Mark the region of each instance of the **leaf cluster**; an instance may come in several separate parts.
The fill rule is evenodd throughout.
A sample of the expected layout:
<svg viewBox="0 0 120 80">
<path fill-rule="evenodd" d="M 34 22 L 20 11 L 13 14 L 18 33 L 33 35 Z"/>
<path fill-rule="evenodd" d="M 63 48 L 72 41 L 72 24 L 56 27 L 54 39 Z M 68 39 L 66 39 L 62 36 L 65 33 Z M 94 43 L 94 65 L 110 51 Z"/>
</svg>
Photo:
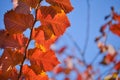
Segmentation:
<svg viewBox="0 0 120 80">
<path fill-rule="evenodd" d="M 54 43 L 65 31 L 70 25 L 69 21 L 66 15 L 68 13 L 72 11 L 73 9 L 69 0 L 61 0 L 63 1 L 57 0 L 45 0 L 51 5 L 47 6 L 42 6 L 41 3 L 44 0 L 12 0 L 13 4 L 13 9 L 12 9 L 8 11 L 4 14 L 4 20 L 5 28 L 4 30 L 0 30 L 0 48 L 4 49 L 4 50 L 0 58 L 0 79 L 3 80 L 9 80 L 7 79 L 14 80 L 48 80 L 48 76 L 47 76 L 46 72 L 51 70 L 57 65 L 60 63 L 58 59 L 57 59 L 54 51 L 50 49 L 50 45 Z M 30 43 L 33 39 L 34 41 L 35 47 L 31 49 L 32 48 L 29 48 Z M 30 31 L 29 37 L 26 37 L 24 33 L 28 28 Z M 41 24 L 36 28 L 35 24 L 39 21 Z M 24 63 L 26 60 L 30 62 L 30 65 Z M 17 65 L 18 67 L 19 65 L 20 69 L 16 68 Z"/>
</svg>

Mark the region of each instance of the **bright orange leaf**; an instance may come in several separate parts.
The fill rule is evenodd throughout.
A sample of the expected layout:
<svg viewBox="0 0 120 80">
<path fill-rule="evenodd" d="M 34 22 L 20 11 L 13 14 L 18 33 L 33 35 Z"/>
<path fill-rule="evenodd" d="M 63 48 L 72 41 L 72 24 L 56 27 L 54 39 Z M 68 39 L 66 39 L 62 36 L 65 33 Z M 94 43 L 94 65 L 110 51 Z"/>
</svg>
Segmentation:
<svg viewBox="0 0 120 80">
<path fill-rule="evenodd" d="M 29 49 L 33 51 L 30 51 L 34 53 L 29 53 L 28 51 L 28 58 L 30 59 L 31 63 L 34 63 L 34 65 L 38 65 L 39 67 L 43 67 L 44 72 L 45 71 L 49 71 L 53 69 L 58 63 L 59 65 L 59 62 L 56 57 L 55 53 L 51 50 L 50 50 L 46 52 L 42 52 L 40 49 L 37 48 L 33 49 Z M 29 54 L 30 54 L 30 55 L 29 56 Z"/>
<path fill-rule="evenodd" d="M 118 14 L 114 12 L 114 9 L 112 12 L 113 18 L 114 20 L 119 22 L 120 24 L 120 15 L 118 15 Z"/>
<path fill-rule="evenodd" d="M 20 33 L 24 31 L 28 28 L 31 28 L 33 25 L 34 19 L 32 15 L 30 14 L 25 15 L 25 14 L 16 13 L 15 11 L 11 10 L 12 11 L 7 11 L 9 12 L 5 13 L 4 18 L 5 27 L 9 32 L 10 33 Z"/>
<path fill-rule="evenodd" d="M 32 36 L 33 36 L 34 41 L 35 39 L 36 45 L 35 43 L 36 47 L 40 48 L 44 48 L 45 50 L 46 51 L 50 49 L 51 44 L 53 44 L 57 39 L 57 37 L 53 35 L 51 31 L 49 29 L 51 29 L 52 28 L 46 27 L 42 26 L 44 27 L 40 26 L 42 27 L 40 28 L 35 28 L 35 29 Z M 45 29 L 43 28 L 47 28 L 48 30 L 45 30 L 45 31 L 45 32 L 43 31 Z M 46 38 L 49 38 L 50 35 L 50 39 L 45 40 L 47 39 Z M 41 30 L 41 28 L 42 28 L 43 30 Z M 47 33 L 46 31 L 49 31 Z M 46 36 L 47 37 L 45 37 L 45 36 Z"/>
<path fill-rule="evenodd" d="M 70 26 L 69 20 L 68 19 L 65 13 L 62 11 L 54 16 L 54 18 L 51 17 L 51 15 L 47 15 L 46 17 L 42 17 L 44 16 L 41 11 L 41 9 L 38 9 L 37 14 L 37 20 L 40 20 L 42 25 L 44 26 L 51 27 L 52 30 L 53 28 L 53 33 L 57 36 L 59 37 L 61 35 L 65 32 L 66 28 Z M 55 10 L 51 9 L 50 9 L 49 13 L 50 11 L 50 13 Z M 44 13 L 48 14 L 46 12 L 48 11 L 44 12 Z"/>
<path fill-rule="evenodd" d="M 120 37 L 120 23 L 118 24 L 113 24 L 110 26 L 110 30 L 116 35 Z"/>
<path fill-rule="evenodd" d="M 48 76 L 44 73 L 46 72 L 40 72 L 42 73 L 37 75 L 28 65 L 24 65 L 23 68 L 22 72 L 23 74 L 21 78 L 21 79 L 30 80 L 48 80 Z"/>
</svg>

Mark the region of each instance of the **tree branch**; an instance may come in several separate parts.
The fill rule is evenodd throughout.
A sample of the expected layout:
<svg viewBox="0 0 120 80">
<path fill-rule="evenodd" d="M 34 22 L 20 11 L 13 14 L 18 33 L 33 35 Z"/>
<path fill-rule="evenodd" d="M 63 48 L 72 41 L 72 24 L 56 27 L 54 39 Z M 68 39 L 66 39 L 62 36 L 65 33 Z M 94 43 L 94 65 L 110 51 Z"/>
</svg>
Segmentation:
<svg viewBox="0 0 120 80">
<path fill-rule="evenodd" d="M 19 75 L 18 76 L 18 80 L 19 80 L 22 74 L 23 65 L 25 61 L 27 54 L 28 47 L 30 43 L 30 42 L 32 39 L 32 37 L 34 26 L 37 20 L 36 17 L 37 19 L 36 14 L 38 13 L 36 13 L 39 6 L 40 2 L 39 3 L 35 10 L 35 19 L 32 26 L 30 33 L 30 35 L 29 39 L 25 48 L 25 53 L 24 54 L 23 61 L 21 62 Z"/>
<path fill-rule="evenodd" d="M 25 53 L 23 59 L 23 61 L 21 62 L 19 76 L 18 74 L 18 80 L 19 80 L 19 78 L 20 78 L 22 74 L 22 70 L 24 62 L 26 58 L 28 47 L 30 43 L 30 42 L 32 39 L 32 35 L 34 27 L 34 25 L 36 21 L 37 20 L 35 20 L 31 29 L 30 33 L 30 37 L 28 42 L 25 48 Z"/>
<path fill-rule="evenodd" d="M 90 5 L 89 0 L 87 0 L 87 14 L 88 12 L 87 17 L 87 26 L 86 35 L 85 42 L 82 54 L 83 58 L 83 60 L 85 63 L 86 65 L 85 59 L 85 55 L 88 45 L 89 38 L 90 28 Z"/>
</svg>

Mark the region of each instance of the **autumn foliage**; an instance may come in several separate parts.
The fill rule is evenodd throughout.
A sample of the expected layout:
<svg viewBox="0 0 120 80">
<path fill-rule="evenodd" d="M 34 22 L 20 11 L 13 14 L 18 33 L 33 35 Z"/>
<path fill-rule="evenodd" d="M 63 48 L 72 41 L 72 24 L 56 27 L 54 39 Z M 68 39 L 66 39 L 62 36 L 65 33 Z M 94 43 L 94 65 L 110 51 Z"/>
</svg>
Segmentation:
<svg viewBox="0 0 120 80">
<path fill-rule="evenodd" d="M 70 80 L 70 78 L 69 74 L 73 72 L 75 72 L 76 76 L 75 80 L 101 80 L 101 76 L 105 74 L 104 73 L 99 76 L 95 76 L 99 74 L 99 69 L 95 71 L 93 63 L 99 55 L 104 54 L 104 56 L 99 64 L 102 65 L 106 66 L 110 64 L 113 64 L 114 66 L 108 70 L 114 70 L 114 72 L 112 72 L 107 76 L 103 79 L 108 80 L 115 80 L 120 79 L 119 75 L 120 71 L 120 61 L 117 60 L 116 57 L 119 56 L 119 52 L 110 44 L 107 44 L 106 42 L 108 34 L 107 35 L 106 29 L 107 29 L 115 35 L 119 37 L 120 37 L 120 16 L 119 14 L 115 12 L 114 7 L 111 8 L 111 14 L 106 16 L 104 20 L 108 20 L 108 22 L 102 25 L 100 29 L 100 33 L 102 34 L 95 38 L 95 43 L 97 44 L 99 51 L 98 55 L 95 58 L 91 63 L 87 64 L 84 59 L 85 50 L 83 53 L 80 53 L 83 58 L 83 59 L 78 58 L 73 55 L 68 55 L 64 53 L 67 49 L 66 45 L 61 48 L 61 49 L 57 50 L 53 50 L 49 47 L 57 41 L 60 36 L 63 35 L 66 30 L 70 25 L 69 18 L 68 20 L 67 14 L 73 10 L 73 8 L 70 2 L 70 0 L 45 0 L 49 5 L 44 6 L 42 5 L 41 4 L 43 0 L 12 0 L 13 5 L 13 9 L 12 9 L 8 11 L 4 14 L 4 20 L 5 28 L 4 30 L 0 30 L 0 48 L 4 50 L 1 56 L 0 57 L 0 80 L 51 80 L 55 80 L 55 77 L 60 74 L 63 73 L 65 74 L 64 80 Z M 66 59 L 63 61 L 64 66 L 61 65 L 57 66 L 60 62 L 56 56 L 56 54 L 61 55 L 67 55 Z M 50 78 L 48 77 L 47 72 L 50 71 L 55 74 Z M 78 50 L 79 51 L 81 50 L 80 49 L 69 34 L 68 35 L 72 40 Z M 34 48 L 29 48 L 31 41 L 34 41 Z M 26 33 L 30 36 L 28 37 L 24 34 L 26 30 L 30 30 L 30 33 Z M 77 63 L 76 63 L 78 67 L 76 67 L 74 62 L 76 59 Z M 40 24 L 36 26 L 36 22 L 40 22 Z M 79 70 L 81 68 L 85 70 L 79 71 Z M 109 21 L 108 18 L 112 18 Z"/>
<path fill-rule="evenodd" d="M 0 48 L 4 49 L 4 53 L 3 51 L 1 58 L 0 56 L 0 80 L 9 80 L 7 79 L 14 80 L 48 80 L 48 77 L 46 73 L 48 71 L 54 70 L 52 69 L 61 62 L 57 59 L 54 51 L 50 49 L 50 45 L 54 43 L 65 31 L 70 25 L 70 23 L 66 15 L 68 13 L 73 9 L 69 0 L 61 0 L 63 1 L 57 0 L 45 0 L 51 5 L 49 6 L 41 6 L 41 4 L 42 0 L 12 0 L 14 8 L 8 11 L 4 14 L 4 18 L 5 30 L 0 30 Z M 29 48 L 29 45 L 32 40 L 35 40 L 35 47 L 33 48 Z M 29 38 L 24 35 L 24 33 L 28 28 L 30 31 Z M 39 21 L 41 24 L 37 26 L 35 26 L 36 21 L 37 23 Z M 29 61 L 31 65 L 25 64 L 25 61 Z M 15 67 L 19 65 L 19 69 Z"/>
<path fill-rule="evenodd" d="M 114 36 L 120 37 L 120 13 L 119 15 L 116 11 L 115 13 L 114 7 L 111 7 L 111 11 L 110 15 L 105 16 L 106 23 L 101 26 L 100 31 L 100 35 L 95 38 L 95 42 L 98 48 L 98 52 L 99 51 L 96 55 L 92 55 L 94 56 L 93 60 L 89 63 L 86 62 L 86 58 L 84 58 L 85 54 L 90 55 L 88 52 L 88 54 L 78 46 L 79 44 L 76 43 L 71 35 L 67 33 L 67 35 L 71 41 L 72 41 L 75 46 L 75 47 L 79 52 L 79 54 L 83 57 L 81 58 L 77 57 L 79 56 L 73 55 L 75 54 L 74 50 L 72 53 L 72 51 L 68 53 L 67 50 L 68 47 L 65 45 L 58 50 L 56 50 L 56 52 L 60 57 L 67 56 L 63 61 L 63 63 L 55 68 L 52 73 L 53 73 L 52 78 L 53 80 L 57 79 L 56 75 L 57 76 L 64 74 L 64 75 L 63 79 L 66 80 L 120 80 L 120 64 L 119 55 L 120 57 L 119 49 L 116 49 L 112 43 L 107 42 L 107 37 L 108 39 L 109 33 L 107 32 L 112 32 L 110 33 Z M 102 72 L 101 67 L 102 67 L 102 69 L 107 67 L 109 68 Z M 98 58 L 101 56 L 102 56 L 101 60 L 98 60 Z M 90 58 L 87 60 L 91 60 Z M 91 46 L 92 48 L 92 45 L 88 45 Z M 94 64 L 96 63 L 97 65 Z M 71 75 L 74 74 L 76 75 Z M 97 70 L 96 68 L 97 66 Z"/>
</svg>

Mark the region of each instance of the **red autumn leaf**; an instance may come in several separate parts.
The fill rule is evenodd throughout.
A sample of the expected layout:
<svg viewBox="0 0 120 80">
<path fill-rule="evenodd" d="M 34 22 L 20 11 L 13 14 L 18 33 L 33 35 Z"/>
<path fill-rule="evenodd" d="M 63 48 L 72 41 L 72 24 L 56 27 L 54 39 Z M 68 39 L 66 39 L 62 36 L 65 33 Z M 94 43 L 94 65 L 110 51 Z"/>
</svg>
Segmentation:
<svg viewBox="0 0 120 80">
<path fill-rule="evenodd" d="M 64 71 L 64 68 L 60 66 L 59 66 L 55 68 L 54 71 L 55 74 L 58 74 Z"/>
<path fill-rule="evenodd" d="M 48 80 L 48 76 L 44 73 L 46 72 L 41 72 L 40 74 L 36 75 L 36 74 L 28 65 L 24 65 L 23 68 L 22 72 L 23 74 L 21 78 L 21 80 L 25 79 L 26 80 Z"/>
<path fill-rule="evenodd" d="M 25 3 L 21 1 L 18 1 L 18 4 L 16 8 L 14 9 L 16 13 L 26 14 L 30 14 L 30 7 Z"/>
<path fill-rule="evenodd" d="M 103 33 L 105 32 L 105 28 L 106 29 L 108 24 L 104 24 L 100 29 L 100 32 Z"/>
<path fill-rule="evenodd" d="M 20 48 L 26 45 L 27 41 L 27 37 L 26 39 L 23 34 L 10 34 L 6 31 L 4 30 L 0 30 L 0 48 L 5 48 L 9 47 Z"/>
<path fill-rule="evenodd" d="M 67 77 L 66 76 L 64 80 L 69 80 L 71 79 Z"/>
<path fill-rule="evenodd" d="M 8 48 L 6 49 L 5 49 L 1 57 L 0 58 L 0 65 L 2 68 L 2 69 L 4 72 L 10 69 L 12 69 L 12 67 L 18 64 L 22 61 L 23 57 L 23 54 L 22 54 L 15 50 L 13 50 L 9 48 Z"/>
<path fill-rule="evenodd" d="M 92 75 L 89 70 L 85 70 L 82 74 L 82 79 L 85 80 L 93 80 L 93 79 Z"/>
<path fill-rule="evenodd" d="M 116 70 L 120 70 L 120 61 L 115 65 L 114 69 Z"/>
<path fill-rule="evenodd" d="M 72 11 L 73 9 L 72 4 L 71 6 L 70 0 L 46 0 L 47 2 L 55 6 L 57 6 L 64 10 L 65 13 L 68 13 Z"/>
<path fill-rule="evenodd" d="M 54 70 L 54 73 L 57 74 L 62 73 L 60 72 L 64 72 L 66 74 L 71 74 L 69 73 L 73 70 L 67 67 L 63 67 L 59 66 L 58 68 L 57 66 Z"/>
<path fill-rule="evenodd" d="M 40 49 L 37 48 L 33 49 L 29 49 L 31 50 L 33 50 L 29 52 L 29 51 L 28 52 L 28 58 L 30 59 L 31 63 L 38 65 L 39 67 L 43 67 L 43 70 L 48 71 L 52 70 L 58 63 L 59 65 L 59 62 L 56 57 L 54 52 L 51 50 L 50 50 L 46 52 L 42 52 Z M 29 53 L 32 52 L 34 53 Z"/>
<path fill-rule="evenodd" d="M 9 12 L 5 13 L 4 17 L 4 21 L 5 27 L 9 32 L 10 33 L 20 33 L 24 31 L 28 28 L 31 28 L 33 25 L 34 19 L 32 15 L 30 14 L 26 14 L 28 15 L 24 14 L 16 13 L 15 11 L 11 10 L 12 11 L 7 11 Z"/>
<path fill-rule="evenodd" d="M 101 64 L 106 65 L 110 64 L 111 62 L 115 62 L 114 61 L 116 54 L 112 55 L 108 53 L 106 56 L 105 55 L 101 63 Z"/>
<path fill-rule="evenodd" d="M 41 0 L 20 0 L 26 3 L 28 5 L 33 8 L 36 8 L 39 4 L 40 1 L 43 1 Z"/>
<path fill-rule="evenodd" d="M 32 34 L 34 41 L 35 39 L 36 45 L 36 47 L 38 47 L 42 49 L 44 49 L 44 51 L 46 51 L 50 49 L 51 44 L 52 44 L 56 41 L 57 37 L 53 35 L 52 37 L 51 35 L 51 38 L 47 40 L 44 39 L 46 39 L 45 36 L 45 32 L 43 32 L 40 28 L 36 28 L 33 32 L 33 36 Z M 51 33 L 47 35 L 49 35 L 52 33 L 50 32 Z M 46 31 L 48 31 L 47 29 Z M 44 28 L 45 28 L 45 27 L 44 26 Z M 47 34 L 47 33 L 46 32 L 46 34 Z"/>
<path fill-rule="evenodd" d="M 50 15 L 46 15 L 48 16 L 44 18 L 43 16 L 44 16 L 41 11 L 42 10 L 38 9 L 37 14 L 37 20 L 40 20 L 41 21 L 41 25 L 49 27 L 51 27 L 52 30 L 53 28 L 53 33 L 57 36 L 59 37 L 61 35 L 65 32 L 66 28 L 70 26 L 69 20 L 68 19 L 65 13 L 61 11 L 61 12 L 55 15 L 53 19 Z M 51 10 L 49 12 L 53 11 L 53 9 L 49 9 Z M 46 13 L 45 11 L 44 13 Z"/>
<path fill-rule="evenodd" d="M 10 77 L 10 73 L 11 75 L 15 75 L 15 74 L 13 74 L 15 72 L 13 70 L 15 66 L 15 65 L 19 64 L 20 62 L 22 62 L 23 59 L 23 54 L 19 53 L 18 51 L 15 50 L 12 50 L 13 49 L 8 48 L 4 50 L 4 52 L 3 52 L 2 56 L 0 57 L 0 70 L 1 70 L 2 74 L 0 74 L 0 77 L 7 77 L 7 76 Z M 12 73 L 13 72 L 13 73 Z"/>
<path fill-rule="evenodd" d="M 67 46 L 63 46 L 60 50 L 56 51 L 60 54 L 62 53 L 66 50 Z"/>
<path fill-rule="evenodd" d="M 118 24 L 112 24 L 110 27 L 110 31 L 116 35 L 120 37 L 120 23 Z"/>
<path fill-rule="evenodd" d="M 35 73 L 35 74 L 39 75 L 38 74 L 42 73 L 44 69 L 43 70 L 43 66 L 35 65 L 37 64 L 31 61 L 31 66 L 28 67 L 31 68 Z"/>
<path fill-rule="evenodd" d="M 105 34 L 105 30 L 108 26 L 109 25 L 113 22 L 110 21 L 105 24 L 100 28 L 100 32 L 104 35 Z"/>
<path fill-rule="evenodd" d="M 120 15 L 118 15 L 118 14 L 114 12 L 114 9 L 112 12 L 113 18 L 114 20 L 120 22 Z"/>
<path fill-rule="evenodd" d="M 6 72 L 2 72 L 2 70 L 0 70 L 0 79 L 5 80 L 10 80 L 8 79 L 13 80 L 17 80 L 19 78 L 17 77 L 18 75 L 16 68 L 12 68 L 12 69 Z"/>
<path fill-rule="evenodd" d="M 82 80 L 82 75 L 78 73 L 77 75 L 77 79 L 75 80 Z"/>
</svg>

